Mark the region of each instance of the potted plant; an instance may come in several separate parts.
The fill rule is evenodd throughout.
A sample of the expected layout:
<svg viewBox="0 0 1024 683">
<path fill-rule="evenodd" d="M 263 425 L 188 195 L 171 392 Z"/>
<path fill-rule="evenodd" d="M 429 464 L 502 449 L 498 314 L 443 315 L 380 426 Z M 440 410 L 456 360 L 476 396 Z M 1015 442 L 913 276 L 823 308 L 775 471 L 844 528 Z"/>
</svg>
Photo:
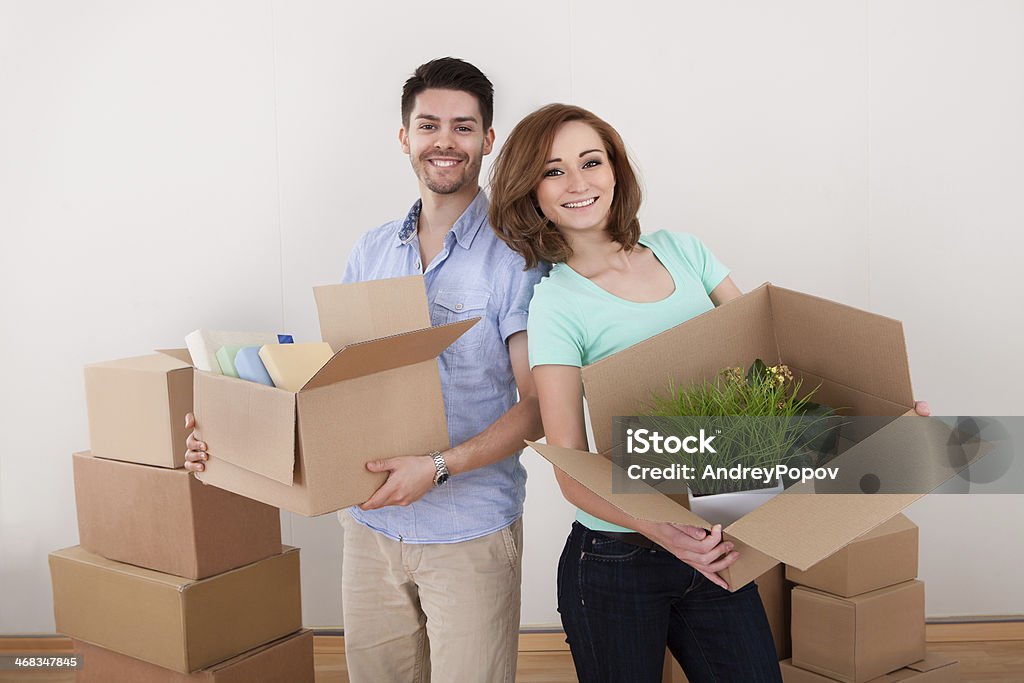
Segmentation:
<svg viewBox="0 0 1024 683">
<path fill-rule="evenodd" d="M 745 373 L 741 367 L 729 367 L 720 371 L 714 381 L 695 384 L 684 388 L 669 387 L 667 395 L 653 397 L 641 420 L 664 435 L 681 437 L 703 433 L 714 436 L 714 447 L 698 452 L 679 451 L 670 455 L 655 456 L 664 464 L 671 462 L 688 467 L 693 476 L 686 477 L 692 510 L 709 521 L 727 525 L 782 491 L 789 482 L 776 477 L 777 466 L 817 466 L 835 447 L 837 422 L 834 409 L 811 400 L 818 387 L 806 391 L 785 363 L 769 366 L 757 358 Z"/>
</svg>

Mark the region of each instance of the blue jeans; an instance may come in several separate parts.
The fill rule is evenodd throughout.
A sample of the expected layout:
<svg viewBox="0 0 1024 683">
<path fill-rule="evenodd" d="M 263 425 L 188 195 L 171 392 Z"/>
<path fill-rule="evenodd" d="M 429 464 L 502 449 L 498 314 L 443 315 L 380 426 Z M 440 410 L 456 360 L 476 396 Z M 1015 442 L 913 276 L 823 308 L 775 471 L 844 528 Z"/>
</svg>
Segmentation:
<svg viewBox="0 0 1024 683">
<path fill-rule="evenodd" d="M 782 679 L 771 632 L 756 586 L 753 582 L 731 594 L 664 550 L 642 548 L 609 538 L 574 521 L 558 566 L 558 606 L 580 683 L 657 683 L 661 681 L 666 644 L 692 683 L 781 683 Z"/>
</svg>

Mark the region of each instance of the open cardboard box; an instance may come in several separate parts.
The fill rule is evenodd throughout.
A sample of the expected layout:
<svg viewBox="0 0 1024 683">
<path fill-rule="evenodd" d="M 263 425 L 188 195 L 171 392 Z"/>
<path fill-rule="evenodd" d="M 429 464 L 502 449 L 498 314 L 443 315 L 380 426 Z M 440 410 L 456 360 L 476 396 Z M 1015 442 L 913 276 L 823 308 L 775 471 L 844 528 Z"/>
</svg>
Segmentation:
<svg viewBox="0 0 1024 683">
<path fill-rule="evenodd" d="M 367 472 L 366 461 L 446 449 L 450 445 L 436 357 L 477 322 L 477 318 L 432 327 L 422 276 L 399 278 L 314 288 L 322 337 L 337 352 L 297 393 L 199 370 L 194 371 L 194 402 L 198 435 L 208 446 L 210 457 L 199 480 L 307 517 L 327 513 L 367 500 L 386 478 L 385 474 Z M 191 363 L 187 351 L 178 349 L 163 352 Z"/>
<path fill-rule="evenodd" d="M 632 416 L 642 412 L 656 392 L 713 378 L 727 366 L 748 367 L 757 357 L 769 364 L 786 363 L 805 388 L 820 386 L 814 400 L 846 409 L 843 414 L 898 417 L 913 414 L 914 402 L 901 322 L 817 297 L 766 284 L 734 300 L 581 370 L 598 452 L 605 456 L 543 444 L 528 444 L 563 471 L 634 518 L 710 527 L 709 523 L 689 510 L 684 496 L 667 496 L 648 486 L 642 493 L 613 493 L 613 416 Z M 841 490 L 858 490 L 849 481 L 858 482 L 860 474 L 884 471 L 901 482 L 914 480 L 914 489 L 882 482 L 876 495 L 827 494 L 810 482 L 795 485 L 725 528 L 722 535 L 734 544 L 740 558 L 721 574 L 735 591 L 780 562 L 804 570 L 884 522 L 958 472 L 955 466 L 924 454 L 938 453 L 947 446 L 951 431 L 939 421 L 928 419 L 895 419 L 869 436 L 856 435 L 852 445 L 829 465 L 841 467 Z M 934 468 L 921 473 L 922 461 Z"/>
</svg>

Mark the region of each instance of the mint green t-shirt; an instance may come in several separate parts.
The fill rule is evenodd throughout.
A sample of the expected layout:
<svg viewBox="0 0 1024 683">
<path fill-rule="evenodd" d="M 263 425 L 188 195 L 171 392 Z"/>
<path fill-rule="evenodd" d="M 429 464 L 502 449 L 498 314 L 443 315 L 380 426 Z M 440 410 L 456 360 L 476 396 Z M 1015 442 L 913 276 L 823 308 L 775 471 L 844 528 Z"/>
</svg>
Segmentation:
<svg viewBox="0 0 1024 683">
<path fill-rule="evenodd" d="M 632 302 L 612 295 L 562 262 L 553 266 L 549 275 L 536 285 L 529 309 L 528 330 L 530 366 L 552 365 L 587 366 L 713 308 L 709 294 L 729 273 L 700 240 L 690 234 L 660 231 L 640 236 L 640 243 L 648 247 L 673 277 L 675 292 L 658 302 L 642 303 Z M 631 530 L 597 518 L 581 510 L 577 510 L 576 520 L 592 530 L 627 532 Z"/>
</svg>

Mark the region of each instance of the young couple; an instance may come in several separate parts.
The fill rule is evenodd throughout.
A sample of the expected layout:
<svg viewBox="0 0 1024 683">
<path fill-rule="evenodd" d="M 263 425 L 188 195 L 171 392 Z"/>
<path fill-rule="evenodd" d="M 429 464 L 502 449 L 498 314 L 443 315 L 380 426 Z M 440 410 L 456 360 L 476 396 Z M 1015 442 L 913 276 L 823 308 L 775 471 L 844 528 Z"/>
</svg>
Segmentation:
<svg viewBox="0 0 1024 683">
<path fill-rule="evenodd" d="M 339 513 L 344 530 L 342 585 L 348 672 L 352 683 L 422 682 L 494 683 L 514 681 L 518 646 L 523 508 L 526 472 L 518 460 L 524 441 L 546 433 L 548 443 L 587 450 L 580 368 L 645 339 L 741 294 L 724 267 L 695 236 L 662 231 L 642 236 L 637 218 L 642 193 L 619 134 L 605 122 L 579 107 L 549 104 L 517 124 L 494 164 L 490 199 L 478 188 L 481 162 L 494 143 L 492 84 L 474 65 L 445 57 L 423 64 L 404 85 L 399 140 L 419 180 L 420 196 L 406 216 L 365 233 L 349 257 L 344 282 L 423 274 L 434 325 L 478 316 L 482 320 L 439 357 L 451 449 L 367 463 L 370 470 L 389 473 L 386 481 L 365 504 Z M 693 681 L 781 681 L 770 630 L 754 583 L 730 593 L 717 573 L 738 557 L 720 531 L 636 521 L 556 470 L 563 493 L 579 510 L 558 566 L 558 604 L 580 682 L 659 682 L 666 645 Z M 200 472 L 209 454 L 193 433 L 188 442 L 187 468 Z"/>
</svg>

